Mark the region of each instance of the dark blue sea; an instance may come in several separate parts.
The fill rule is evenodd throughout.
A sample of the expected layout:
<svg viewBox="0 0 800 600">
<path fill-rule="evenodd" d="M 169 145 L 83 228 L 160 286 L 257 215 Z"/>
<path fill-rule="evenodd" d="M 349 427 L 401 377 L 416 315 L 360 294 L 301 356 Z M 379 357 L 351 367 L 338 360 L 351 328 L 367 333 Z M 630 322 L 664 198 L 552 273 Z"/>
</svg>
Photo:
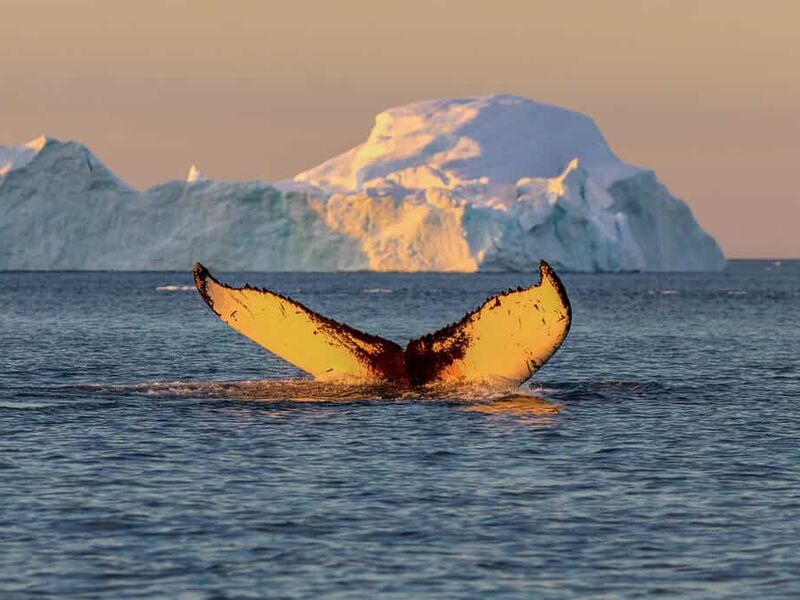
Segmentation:
<svg viewBox="0 0 800 600">
<path fill-rule="evenodd" d="M 800 598 L 800 262 L 733 261 L 724 273 L 562 275 L 573 304 L 573 328 L 560 352 L 519 392 L 467 388 L 440 394 L 318 385 L 224 325 L 204 306 L 187 273 L 0 273 L 0 598 L 585 598 L 589 597 Z M 536 281 L 536 274 L 218 274 L 223 281 L 261 285 L 287 294 L 324 314 L 402 343 L 454 320 L 495 292 Z"/>
</svg>

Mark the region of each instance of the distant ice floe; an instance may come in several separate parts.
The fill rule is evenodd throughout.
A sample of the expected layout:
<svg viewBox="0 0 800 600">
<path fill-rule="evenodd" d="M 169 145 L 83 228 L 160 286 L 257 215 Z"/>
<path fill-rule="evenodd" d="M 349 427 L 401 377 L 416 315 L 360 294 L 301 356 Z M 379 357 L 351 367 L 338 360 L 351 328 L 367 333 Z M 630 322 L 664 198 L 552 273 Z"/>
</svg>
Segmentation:
<svg viewBox="0 0 800 600">
<path fill-rule="evenodd" d="M 157 291 L 171 292 L 184 291 L 193 291 L 196 289 L 194 285 L 164 285 L 156 287 Z"/>
</svg>

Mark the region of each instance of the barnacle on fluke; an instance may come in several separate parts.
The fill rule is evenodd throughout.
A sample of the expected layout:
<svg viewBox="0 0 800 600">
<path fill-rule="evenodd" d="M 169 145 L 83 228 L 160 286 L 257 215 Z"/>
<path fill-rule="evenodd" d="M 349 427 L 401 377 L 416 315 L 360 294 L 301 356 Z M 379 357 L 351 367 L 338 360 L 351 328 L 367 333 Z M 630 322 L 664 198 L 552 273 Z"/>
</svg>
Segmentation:
<svg viewBox="0 0 800 600">
<path fill-rule="evenodd" d="M 571 320 L 571 309 L 563 283 L 545 261 L 539 267 L 540 283 L 524 289 L 510 290 L 492 297 L 460 320 L 435 332 L 409 342 L 405 350 L 394 342 L 360 331 L 316 313 L 302 304 L 278 293 L 249 286 L 234 288 L 218 282 L 202 264 L 196 263 L 194 270 L 195 285 L 206 303 L 225 323 L 273 353 L 323 381 L 379 381 L 415 385 L 448 382 L 474 382 L 522 383 L 538 370 L 557 350 L 567 335 Z"/>
</svg>

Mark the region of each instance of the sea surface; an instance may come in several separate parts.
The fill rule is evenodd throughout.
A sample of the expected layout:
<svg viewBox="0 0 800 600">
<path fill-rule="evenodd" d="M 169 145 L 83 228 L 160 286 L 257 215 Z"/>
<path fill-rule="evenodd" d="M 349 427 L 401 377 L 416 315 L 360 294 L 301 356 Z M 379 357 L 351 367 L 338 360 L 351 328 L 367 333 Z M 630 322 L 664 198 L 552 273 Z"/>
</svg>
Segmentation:
<svg viewBox="0 0 800 600">
<path fill-rule="evenodd" d="M 573 305 L 573 328 L 560 352 L 521 390 L 453 389 L 435 393 L 381 388 L 347 388 L 317 384 L 218 321 L 193 290 L 190 273 L 0 273 L 0 598 L 475 598 L 800 597 L 800 262 L 733 261 L 724 273 L 563 275 Z M 218 274 L 223 281 L 258 285 L 286 293 L 324 314 L 401 343 L 459 318 L 494 292 L 535 282 L 537 274 Z"/>
</svg>

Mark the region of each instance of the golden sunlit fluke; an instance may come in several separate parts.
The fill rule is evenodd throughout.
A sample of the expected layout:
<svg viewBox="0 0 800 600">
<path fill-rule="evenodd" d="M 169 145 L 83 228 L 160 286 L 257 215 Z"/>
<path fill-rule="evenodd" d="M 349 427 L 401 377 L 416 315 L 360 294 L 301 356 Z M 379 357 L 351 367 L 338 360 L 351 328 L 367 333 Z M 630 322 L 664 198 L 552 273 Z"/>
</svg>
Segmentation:
<svg viewBox="0 0 800 600">
<path fill-rule="evenodd" d="M 195 285 L 206 303 L 225 323 L 273 353 L 322 381 L 380 381 L 416 385 L 449 382 L 490 382 L 502 384 L 518 384 L 529 378 L 555 353 L 567 335 L 571 320 L 571 310 L 564 286 L 549 265 L 542 260 L 539 271 L 540 281 L 537 285 L 496 295 L 461 320 L 429 335 L 410 341 L 405 350 L 393 342 L 365 333 L 316 313 L 298 302 L 271 291 L 251 287 L 233 288 L 218 282 L 203 265 L 196 263 L 194 271 Z"/>
</svg>

